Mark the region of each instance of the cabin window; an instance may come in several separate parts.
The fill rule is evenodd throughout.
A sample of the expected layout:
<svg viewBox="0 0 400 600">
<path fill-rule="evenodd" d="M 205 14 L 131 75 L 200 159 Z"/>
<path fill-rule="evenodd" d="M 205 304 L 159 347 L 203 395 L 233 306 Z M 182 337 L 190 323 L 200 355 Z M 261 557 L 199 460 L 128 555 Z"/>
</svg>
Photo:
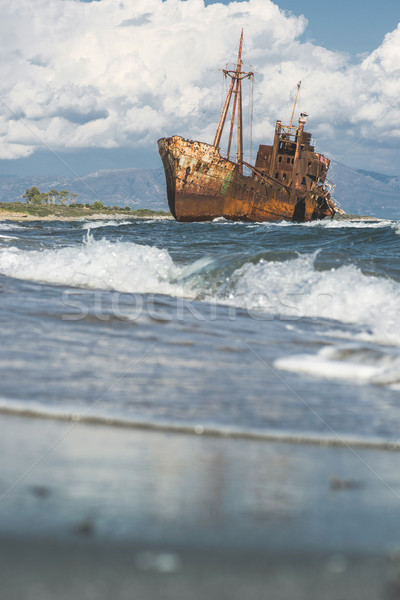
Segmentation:
<svg viewBox="0 0 400 600">
<path fill-rule="evenodd" d="M 282 162 L 282 156 L 279 156 L 279 162 Z"/>
<path fill-rule="evenodd" d="M 311 161 L 308 161 L 308 168 L 312 167 L 311 166 Z"/>
<path fill-rule="evenodd" d="M 286 179 L 286 174 L 285 172 L 282 176 L 282 180 L 285 181 Z"/>
<path fill-rule="evenodd" d="M 287 158 L 287 163 L 290 164 L 291 160 L 290 158 Z"/>
<path fill-rule="evenodd" d="M 294 159 L 292 157 L 291 162 L 292 165 L 294 163 Z"/>
<path fill-rule="evenodd" d="M 306 179 L 304 176 L 302 179 L 302 184 L 305 185 L 306 183 Z"/>
<path fill-rule="evenodd" d="M 279 178 L 279 174 L 277 171 L 275 174 L 275 179 L 278 179 Z"/>
</svg>

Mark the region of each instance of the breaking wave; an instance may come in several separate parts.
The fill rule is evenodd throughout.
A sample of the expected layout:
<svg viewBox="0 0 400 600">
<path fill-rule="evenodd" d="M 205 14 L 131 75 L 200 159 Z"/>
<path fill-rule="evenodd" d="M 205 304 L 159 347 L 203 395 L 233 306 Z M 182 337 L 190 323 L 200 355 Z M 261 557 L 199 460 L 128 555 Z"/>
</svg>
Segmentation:
<svg viewBox="0 0 400 600">
<path fill-rule="evenodd" d="M 3 231 L 17 231 L 25 228 L 24 226 L 16 222 L 14 223 L 0 221 L 0 230 Z"/>
<path fill-rule="evenodd" d="M 87 242 L 79 246 L 40 250 L 24 251 L 14 247 L 2 250 L 0 254 L 0 271 L 4 274 L 12 277 L 60 285 L 115 290 L 125 292 L 175 294 L 177 288 L 171 283 L 179 271 L 166 250 L 148 246 L 143 246 L 133 243 L 112 243 L 104 239 L 95 241 L 89 236 Z"/>
<path fill-rule="evenodd" d="M 301 223 L 296 223 L 283 221 L 271 223 L 269 222 L 264 222 L 256 223 L 256 225 L 260 226 L 276 228 L 285 227 L 293 228 L 294 227 L 325 229 L 341 229 L 345 228 L 356 229 L 378 229 L 390 227 L 398 230 L 400 222 L 387 219 L 343 220 L 328 220 L 318 220 Z M 213 222 L 217 222 L 216 218 Z"/>
<path fill-rule="evenodd" d="M 133 222 L 130 221 L 124 220 L 109 220 L 107 221 L 92 221 L 86 222 L 82 225 L 82 229 L 90 231 L 90 230 L 99 228 L 108 227 L 117 227 L 127 225 L 129 225 Z"/>
<path fill-rule="evenodd" d="M 19 238 L 15 236 L 3 235 L 5 234 L 0 234 L 0 239 L 9 240 L 14 240 Z"/>
<path fill-rule="evenodd" d="M 27 251 L 14 247 L 2 248 L 0 252 L 0 272 L 7 276 L 59 285 L 111 290 L 132 293 L 164 294 L 235 306 L 258 314 L 279 315 L 286 320 L 297 320 L 304 317 L 315 319 L 331 319 L 346 323 L 356 323 L 364 326 L 366 339 L 372 335 L 382 343 L 400 343 L 400 284 L 390 279 L 363 274 L 354 264 L 319 271 L 315 267 L 317 252 L 283 260 L 276 260 L 276 254 L 264 253 L 262 258 L 247 255 L 206 257 L 183 266 L 175 264 L 167 250 L 131 242 L 111 242 L 105 239 L 95 240 L 89 235 L 87 241 L 79 246 Z"/>
<path fill-rule="evenodd" d="M 235 271 L 232 277 L 234 288 L 231 293 L 231 298 L 235 297 L 238 304 L 249 309 L 270 310 L 295 320 L 303 317 L 332 319 L 347 323 L 360 323 L 373 328 L 375 333 L 385 342 L 400 341 L 400 319 L 398 310 L 400 299 L 400 285 L 393 280 L 364 275 L 357 267 L 350 265 L 323 271 L 315 270 L 314 263 L 317 252 L 284 262 L 275 262 L 269 263 L 262 260 L 257 264 L 248 264 Z"/>
<path fill-rule="evenodd" d="M 359 220 L 355 221 L 347 220 L 339 221 L 341 220 L 314 221 L 303 223 L 302 222 L 301 226 L 306 227 L 322 227 L 326 229 L 340 229 L 344 228 L 359 229 L 378 229 L 390 227 L 398 227 L 398 222 L 389 220 L 377 219 L 375 220 Z"/>
</svg>

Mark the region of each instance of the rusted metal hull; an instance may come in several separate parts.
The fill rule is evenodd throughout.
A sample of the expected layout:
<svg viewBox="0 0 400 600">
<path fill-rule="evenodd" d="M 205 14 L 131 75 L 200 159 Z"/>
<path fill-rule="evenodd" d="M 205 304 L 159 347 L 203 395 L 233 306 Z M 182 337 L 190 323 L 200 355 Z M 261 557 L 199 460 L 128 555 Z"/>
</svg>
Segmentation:
<svg viewBox="0 0 400 600">
<path fill-rule="evenodd" d="M 165 170 L 169 208 L 175 219 L 179 221 L 209 221 L 221 217 L 235 221 L 251 221 L 256 222 L 284 220 L 302 222 L 331 217 L 335 214 L 335 206 L 328 193 L 319 186 L 312 184 L 310 190 L 298 189 L 276 182 L 254 169 L 251 175 L 243 175 L 238 164 L 223 158 L 216 147 L 200 142 L 186 140 L 179 136 L 174 136 L 169 138 L 163 138 L 158 141 L 159 150 Z"/>
</svg>

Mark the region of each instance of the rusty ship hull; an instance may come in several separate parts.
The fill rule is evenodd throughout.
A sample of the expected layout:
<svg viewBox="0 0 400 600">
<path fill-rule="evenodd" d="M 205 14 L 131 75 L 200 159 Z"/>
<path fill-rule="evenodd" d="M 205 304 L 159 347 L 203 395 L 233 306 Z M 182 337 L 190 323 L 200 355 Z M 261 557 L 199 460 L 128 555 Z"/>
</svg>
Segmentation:
<svg viewBox="0 0 400 600">
<path fill-rule="evenodd" d="M 298 176 L 298 187 L 286 185 L 267 175 L 264 168 L 262 152 L 270 149 L 269 156 L 273 154 L 273 147 L 261 146 L 255 168 L 250 167 L 252 175 L 244 175 L 237 163 L 223 158 L 216 147 L 202 142 L 186 140 L 179 136 L 167 137 L 157 141 L 165 172 L 169 209 L 177 221 L 210 221 L 220 217 L 235 221 L 271 222 L 283 220 L 301 222 L 331 217 L 336 213 L 328 191 L 321 185 L 317 185 L 317 174 L 305 181 L 301 169 Z M 317 169 L 323 170 L 324 164 L 316 154 Z M 285 177 L 286 173 L 277 171 L 274 175 Z"/>
<path fill-rule="evenodd" d="M 272 145 L 260 145 L 254 166 L 243 161 L 242 84 L 243 79 L 253 80 L 254 72 L 242 70 L 243 29 L 242 29 L 236 66 L 234 70 L 224 69 L 222 73 L 231 80 L 218 125 L 213 145 L 176 136 L 159 139 L 158 145 L 165 171 L 168 200 L 171 213 L 179 221 L 208 221 L 221 217 L 235 221 L 277 221 L 282 220 L 302 222 L 335 216 L 336 206 L 330 196 L 330 191 L 326 178 L 330 160 L 316 152 L 311 142 L 311 134 L 303 131 L 308 115 L 302 111 L 296 126 L 292 124 L 301 84 L 297 85 L 297 94 L 289 124 L 285 127 L 281 121 L 277 121 Z M 226 159 L 220 154 L 221 138 L 232 99 L 233 100 L 232 117 Z M 237 161 L 229 160 L 236 114 L 237 118 Z"/>
</svg>

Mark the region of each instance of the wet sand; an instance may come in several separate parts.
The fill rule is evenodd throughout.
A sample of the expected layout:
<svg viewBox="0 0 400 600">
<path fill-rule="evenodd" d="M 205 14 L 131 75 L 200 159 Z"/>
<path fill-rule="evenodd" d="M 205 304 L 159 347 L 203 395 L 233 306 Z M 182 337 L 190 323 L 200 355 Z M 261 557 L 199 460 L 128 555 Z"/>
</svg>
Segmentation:
<svg viewBox="0 0 400 600">
<path fill-rule="evenodd" d="M 382 449 L 344 448 L 174 433 L 2 415 L 0 449 L 3 458 L 0 469 L 0 570 L 2 581 L 0 599 L 115 599 L 202 598 L 257 599 L 264 597 L 288 599 L 332 598 L 395 599 L 400 597 L 400 476 L 397 453 Z"/>
<path fill-rule="evenodd" d="M 202 551 L 190 549 L 152 548 L 85 543 L 60 543 L 48 541 L 26 541 L 2 540 L 0 547 L 2 581 L 0 597 L 9 600 L 133 600 L 249 600 L 271 599 L 276 600 L 395 600 L 400 597 L 399 562 L 381 557 L 346 557 L 335 555 L 292 555 L 260 552 Z"/>
</svg>

